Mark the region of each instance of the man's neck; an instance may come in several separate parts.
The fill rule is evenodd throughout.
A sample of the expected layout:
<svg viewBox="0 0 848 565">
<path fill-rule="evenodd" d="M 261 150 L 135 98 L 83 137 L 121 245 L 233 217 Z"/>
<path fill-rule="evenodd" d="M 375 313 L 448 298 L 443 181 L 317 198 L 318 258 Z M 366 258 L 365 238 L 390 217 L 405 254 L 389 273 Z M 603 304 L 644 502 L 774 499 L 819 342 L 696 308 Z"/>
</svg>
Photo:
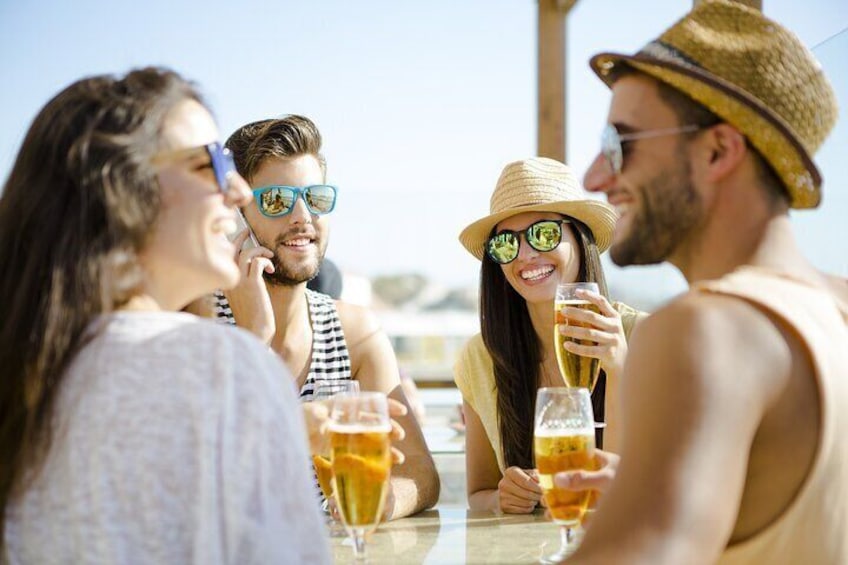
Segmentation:
<svg viewBox="0 0 848 565">
<path fill-rule="evenodd" d="M 725 221 L 713 221 L 683 250 L 670 260 L 682 273 L 690 285 L 699 281 L 717 279 L 744 265 L 760 267 L 777 271 L 792 272 L 800 276 L 818 277 L 817 273 L 798 248 L 788 214 L 759 214 L 755 212 L 748 215 L 742 214 L 728 217 Z"/>
<path fill-rule="evenodd" d="M 266 282 L 275 318 L 276 328 L 274 343 L 281 343 L 286 341 L 286 337 L 293 334 L 298 335 L 302 333 L 302 329 L 309 326 L 309 319 L 308 306 L 305 296 L 307 286 L 305 282 L 294 286 L 278 285 L 271 285 Z"/>
</svg>

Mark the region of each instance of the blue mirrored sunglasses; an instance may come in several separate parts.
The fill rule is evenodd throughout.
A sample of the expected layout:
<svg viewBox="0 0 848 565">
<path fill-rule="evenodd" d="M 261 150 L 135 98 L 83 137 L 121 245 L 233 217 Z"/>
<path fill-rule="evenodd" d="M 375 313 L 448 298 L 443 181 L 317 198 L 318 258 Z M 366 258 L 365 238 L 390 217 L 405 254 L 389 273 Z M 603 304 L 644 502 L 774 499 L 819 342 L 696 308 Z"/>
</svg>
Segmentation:
<svg viewBox="0 0 848 565">
<path fill-rule="evenodd" d="M 257 188 L 252 191 L 259 211 L 266 217 L 275 218 L 281 217 L 290 213 L 301 196 L 309 212 L 314 215 L 323 215 L 332 212 L 336 204 L 337 186 L 320 184 L 303 187 L 296 187 L 281 185 L 273 185 Z"/>
<path fill-rule="evenodd" d="M 229 189 L 229 178 L 236 170 L 232 154 L 229 149 L 224 148 L 220 143 L 216 142 L 203 146 L 209 156 L 219 189 L 223 193 L 227 193 Z"/>
</svg>

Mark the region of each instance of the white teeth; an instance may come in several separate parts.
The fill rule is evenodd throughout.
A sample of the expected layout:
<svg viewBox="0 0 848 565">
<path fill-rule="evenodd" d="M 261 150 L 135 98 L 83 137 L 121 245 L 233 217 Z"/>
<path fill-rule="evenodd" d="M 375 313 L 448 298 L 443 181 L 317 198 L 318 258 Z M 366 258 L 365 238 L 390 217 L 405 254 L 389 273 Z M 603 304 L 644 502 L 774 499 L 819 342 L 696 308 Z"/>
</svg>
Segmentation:
<svg viewBox="0 0 848 565">
<path fill-rule="evenodd" d="M 554 269 L 554 267 L 549 265 L 541 268 L 521 272 L 521 278 L 525 280 L 532 280 L 541 278 L 551 273 Z"/>
<path fill-rule="evenodd" d="M 308 245 L 311 241 L 307 238 L 303 238 L 299 239 L 295 239 L 283 243 L 286 246 L 296 247 Z"/>
</svg>

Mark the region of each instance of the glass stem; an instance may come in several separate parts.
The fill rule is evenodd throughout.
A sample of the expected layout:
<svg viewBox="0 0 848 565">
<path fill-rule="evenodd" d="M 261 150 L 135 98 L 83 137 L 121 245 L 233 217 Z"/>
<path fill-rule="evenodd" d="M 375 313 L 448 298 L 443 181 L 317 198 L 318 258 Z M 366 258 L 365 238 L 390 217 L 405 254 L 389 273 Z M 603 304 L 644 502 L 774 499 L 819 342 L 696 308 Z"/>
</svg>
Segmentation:
<svg viewBox="0 0 848 565">
<path fill-rule="evenodd" d="M 357 561 L 364 560 L 366 559 L 365 544 L 365 533 L 363 529 L 359 528 L 352 529 L 351 535 L 353 542 L 354 556 Z"/>
<path fill-rule="evenodd" d="M 561 526 L 560 530 L 561 536 L 561 544 L 560 553 L 566 555 L 572 550 L 571 545 L 574 539 L 573 530 L 572 526 Z"/>
</svg>

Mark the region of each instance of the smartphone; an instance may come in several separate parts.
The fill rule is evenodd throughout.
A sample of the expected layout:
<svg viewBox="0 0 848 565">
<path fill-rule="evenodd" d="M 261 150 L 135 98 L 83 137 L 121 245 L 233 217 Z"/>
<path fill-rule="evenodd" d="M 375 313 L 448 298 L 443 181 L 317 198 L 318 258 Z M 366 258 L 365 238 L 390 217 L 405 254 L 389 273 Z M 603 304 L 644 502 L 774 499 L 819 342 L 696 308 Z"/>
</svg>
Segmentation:
<svg viewBox="0 0 848 565">
<path fill-rule="evenodd" d="M 259 244 L 254 234 L 247 223 L 241 210 L 237 208 L 236 213 L 236 223 L 237 227 L 234 232 L 228 235 L 228 238 L 232 241 L 236 238 L 238 234 L 246 228 L 248 229 L 248 237 L 245 241 L 242 247 L 242 250 L 255 247 L 259 247 Z"/>
</svg>

